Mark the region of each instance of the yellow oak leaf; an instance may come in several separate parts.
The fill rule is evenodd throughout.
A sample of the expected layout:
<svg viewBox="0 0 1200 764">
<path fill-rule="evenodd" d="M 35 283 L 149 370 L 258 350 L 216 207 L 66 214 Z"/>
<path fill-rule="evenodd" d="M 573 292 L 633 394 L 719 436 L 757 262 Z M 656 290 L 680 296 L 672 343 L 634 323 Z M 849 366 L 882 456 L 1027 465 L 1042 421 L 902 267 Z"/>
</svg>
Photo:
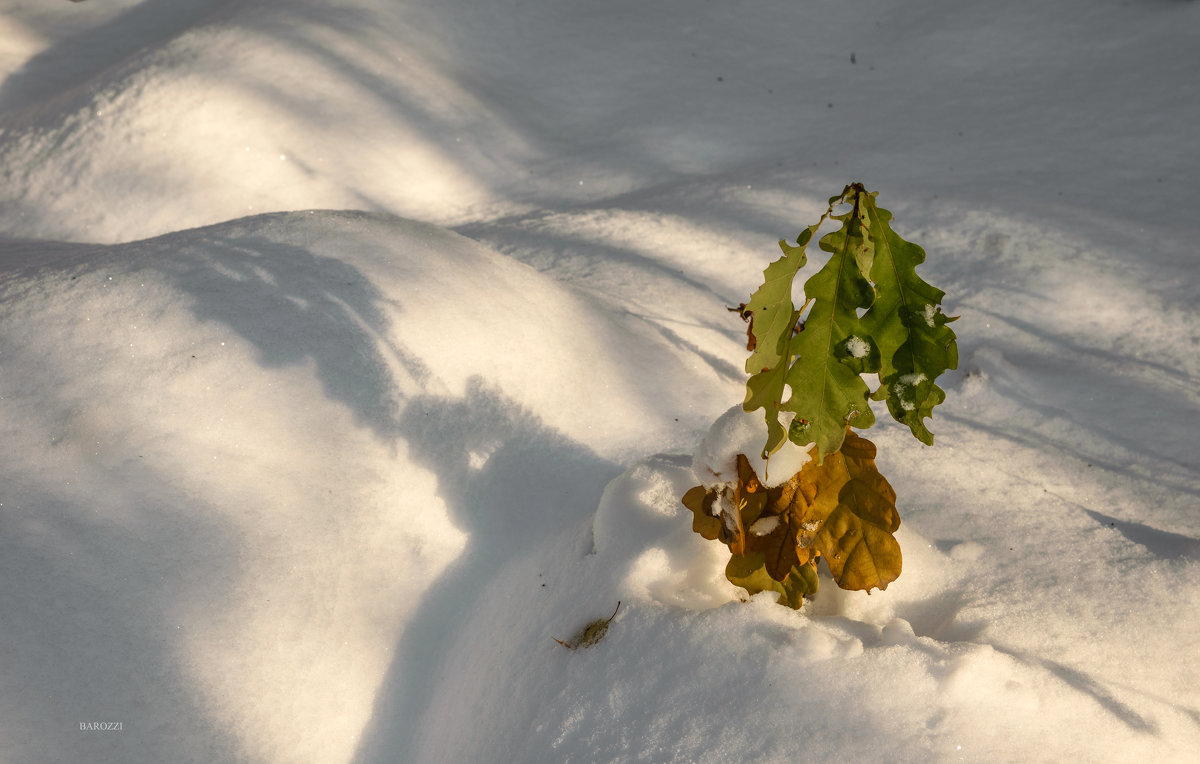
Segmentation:
<svg viewBox="0 0 1200 764">
<path fill-rule="evenodd" d="M 768 489 L 761 483 L 744 454 L 737 457 L 738 482 L 712 488 L 694 487 L 685 494 L 682 501 L 693 513 L 693 529 L 707 539 L 722 541 L 733 553 L 726 574 L 730 581 L 752 593 L 769 590 L 781 592 L 781 602 L 798 608 L 803 595 L 816 593 L 815 564 L 823 556 L 835 581 L 842 588 L 860 590 L 883 589 L 901 573 L 900 548 L 892 535 L 901 522 L 895 506 L 895 492 L 875 467 L 876 446 L 847 428 L 841 450 L 828 454 L 822 462 L 811 461 L 785 483 Z"/>
</svg>

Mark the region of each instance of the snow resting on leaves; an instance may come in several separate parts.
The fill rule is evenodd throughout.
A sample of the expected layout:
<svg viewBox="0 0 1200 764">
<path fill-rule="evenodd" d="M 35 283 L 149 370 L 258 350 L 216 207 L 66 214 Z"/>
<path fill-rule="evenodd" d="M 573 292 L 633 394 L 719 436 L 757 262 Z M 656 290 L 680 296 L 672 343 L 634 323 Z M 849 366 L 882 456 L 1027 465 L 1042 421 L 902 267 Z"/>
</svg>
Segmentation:
<svg viewBox="0 0 1200 764">
<path fill-rule="evenodd" d="M 767 440 L 767 429 L 762 410 L 747 413 L 740 405 L 731 408 L 715 421 L 699 445 L 693 459 L 693 469 L 699 482 L 709 488 L 737 482 L 737 454 L 744 454 L 762 483 L 768 487 L 774 487 L 787 481 L 809 461 L 811 444 L 801 447 L 785 440 L 781 448 L 766 461 L 761 458 L 761 452 Z M 790 422 L 784 421 L 782 426 L 787 427 Z"/>
<path fill-rule="evenodd" d="M 900 401 L 901 407 L 906 411 L 914 411 L 917 405 L 913 399 L 913 394 L 917 385 L 926 380 L 925 374 L 921 373 L 912 373 L 903 375 L 895 382 L 893 390 L 896 396 Z"/>
<path fill-rule="evenodd" d="M 853 335 L 846 340 L 845 347 L 850 356 L 857 359 L 866 358 L 870 351 L 870 346 L 868 342 L 857 335 Z"/>
<path fill-rule="evenodd" d="M 935 305 L 931 304 L 927 304 L 924 309 L 924 319 L 928 326 L 932 328 L 935 327 L 935 317 L 937 313 L 937 309 Z"/>
<path fill-rule="evenodd" d="M 778 516 L 766 516 L 758 519 L 751 525 L 749 530 L 753 535 L 760 536 L 766 536 L 773 532 L 779 525 L 780 521 Z"/>
</svg>

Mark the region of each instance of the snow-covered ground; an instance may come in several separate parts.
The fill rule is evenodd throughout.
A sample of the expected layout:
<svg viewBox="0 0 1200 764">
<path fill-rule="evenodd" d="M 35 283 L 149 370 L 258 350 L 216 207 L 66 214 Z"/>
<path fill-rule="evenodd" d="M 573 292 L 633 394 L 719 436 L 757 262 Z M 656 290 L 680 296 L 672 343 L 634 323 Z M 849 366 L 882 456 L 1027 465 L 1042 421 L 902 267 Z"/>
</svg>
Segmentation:
<svg viewBox="0 0 1200 764">
<path fill-rule="evenodd" d="M 764 0 L 411 0 L 0 0 L 0 762 L 1194 761 L 1200 742 L 1200 237 L 1190 184 L 1200 173 L 1200 4 L 1170 0 L 768 2 Z M 933 422 L 934 449 L 887 422 L 867 432 L 899 497 L 904 574 L 883 593 L 843 593 L 829 580 L 800 613 L 739 594 L 723 577 L 723 546 L 697 537 L 678 498 L 695 482 L 691 458 L 711 424 L 744 396 L 744 325 L 725 308 L 748 299 L 781 239 L 816 221 L 828 198 L 854 179 L 879 192 L 900 233 L 930 253 L 921 275 L 946 291 L 963 359 Z M 574 652 L 557 645 L 622 602 L 602 642 Z"/>
</svg>

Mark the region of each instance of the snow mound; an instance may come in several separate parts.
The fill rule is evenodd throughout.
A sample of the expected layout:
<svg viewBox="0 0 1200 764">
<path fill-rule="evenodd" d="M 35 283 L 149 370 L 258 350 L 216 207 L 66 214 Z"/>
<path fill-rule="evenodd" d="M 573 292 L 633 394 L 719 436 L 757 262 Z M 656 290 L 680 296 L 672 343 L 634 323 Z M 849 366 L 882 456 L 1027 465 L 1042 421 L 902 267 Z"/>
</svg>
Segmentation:
<svg viewBox="0 0 1200 764">
<path fill-rule="evenodd" d="M 0 760 L 24 762 L 856 761 L 1193 761 L 1200 746 L 1200 527 L 1199 522 L 1200 345 L 1196 217 L 1179 211 L 1200 169 L 1195 145 L 1198 2 L 961 3 L 950 0 L 772 3 L 515 0 L 95 0 L 7 3 L 0 18 L 0 548 Z M 730 309 L 751 295 L 778 241 L 820 218 L 829 195 L 855 179 L 878 191 L 902 235 L 927 249 L 921 275 L 948 292 L 963 368 L 945 376 L 930 450 L 882 416 L 869 435 L 898 497 L 904 572 L 884 593 L 843 593 L 828 581 L 801 613 L 740 595 L 721 575 L 726 551 L 692 533 L 681 492 L 728 473 L 734 452 L 759 453 L 762 416 L 723 411 L 744 396 L 745 329 Z M 600 643 L 574 652 L 554 642 L 611 613 L 623 604 Z"/>
<path fill-rule="evenodd" d="M 440 622 L 439 590 L 462 599 L 534 540 L 591 517 L 605 482 L 646 436 L 671 441 L 681 419 L 711 418 L 724 378 L 713 372 L 708 393 L 696 358 L 636 318 L 606 313 L 580 293 L 445 229 L 379 214 L 302 212 L 267 215 L 114 247 L 7 241 L 0 251 L 0 487 L 0 563 L 8 586 L 0 593 L 1 637 L 17 692 L 3 693 L 3 757 L 60 761 L 92 759 L 94 739 L 67 732 L 77 722 L 125 720 L 125 735 L 108 738 L 115 760 L 340 759 L 355 751 L 400 640 L 414 622 Z M 685 380 L 694 393 L 685 410 L 663 402 Z"/>
<path fill-rule="evenodd" d="M 965 373 L 953 379 L 935 450 L 912 445 L 907 433 L 885 424 L 871 434 L 900 503 L 904 571 L 883 596 L 841 592 L 826 577 L 818 597 L 797 614 L 761 595 L 746 603 L 722 575 L 727 551 L 693 533 L 679 498 L 705 472 L 727 471 L 734 450 L 757 452 L 763 420 L 725 406 L 741 395 L 722 361 L 643 317 L 446 230 L 381 214 L 318 211 L 265 215 L 114 247 L 7 240 L 0 249 L 0 502 L 3 522 L 0 638 L 17 691 L 1 694 L 3 756 L 44 760 L 395 760 L 692 759 L 887 758 L 899 749 L 916 761 L 1003 750 L 1020 760 L 1052 760 L 1119 750 L 1162 759 L 1181 752 L 1163 741 L 1195 739 L 1191 674 L 1170 667 L 1197 639 L 1173 615 L 1200 605 L 1196 541 L 1188 535 L 1187 493 L 1136 476 L 1133 466 L 1166 464 L 1184 486 L 1188 468 L 1146 453 L 1124 473 L 1115 467 L 1130 441 L 1105 434 L 1060 454 L 1073 424 L 1036 422 L 1034 406 L 1012 413 L 1012 398 L 1074 413 L 1105 402 L 1072 399 L 1064 360 L 1029 352 L 1011 328 L 965 345 Z M 624 603 L 600 644 L 573 652 L 557 645 L 620 602 Z M 80 736 L 79 722 L 128 721 L 122 736 Z M 1015 416 L 1045 438 L 1022 446 L 1007 435 Z M 1112 663 L 1113 652 L 1131 656 L 1135 676 Z M 674 452 L 644 458 L 648 441 Z M 1162 433 L 1184 438 L 1185 420 Z"/>
<path fill-rule="evenodd" d="M 734 406 L 714 422 L 696 452 L 692 467 L 697 480 L 707 487 L 738 482 L 737 465 L 737 454 L 744 455 L 763 484 L 768 487 L 780 486 L 800 471 L 811 459 L 811 443 L 803 448 L 786 439 L 778 450 L 767 459 L 762 458 L 762 452 L 767 440 L 767 427 L 762 411 L 746 412 L 739 406 Z"/>
</svg>

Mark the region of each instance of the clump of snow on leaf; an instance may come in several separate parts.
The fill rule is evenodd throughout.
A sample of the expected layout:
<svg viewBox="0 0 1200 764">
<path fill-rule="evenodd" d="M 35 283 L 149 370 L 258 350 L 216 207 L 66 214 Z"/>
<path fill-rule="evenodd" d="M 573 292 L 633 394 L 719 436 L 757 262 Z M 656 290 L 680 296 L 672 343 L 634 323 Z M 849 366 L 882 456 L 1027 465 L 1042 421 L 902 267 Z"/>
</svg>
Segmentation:
<svg viewBox="0 0 1200 764">
<path fill-rule="evenodd" d="M 926 376 L 921 373 L 909 373 L 901 376 L 894 385 L 894 389 L 900 400 L 901 407 L 906 411 L 911 411 L 915 409 L 916 405 L 912 398 L 917 386 L 926 380 Z"/>
<path fill-rule="evenodd" d="M 937 308 L 932 304 L 927 304 L 924 309 L 924 319 L 927 325 L 932 328 L 936 326 L 935 319 L 937 312 Z"/>
<path fill-rule="evenodd" d="M 750 526 L 750 532 L 757 536 L 765 536 L 771 534 L 779 526 L 780 521 L 778 516 L 761 517 Z"/>
<path fill-rule="evenodd" d="M 846 351 L 854 358 L 859 359 L 867 357 L 870 352 L 870 346 L 868 342 L 861 337 L 853 335 L 846 340 Z"/>
<path fill-rule="evenodd" d="M 693 460 L 693 469 L 700 483 L 709 488 L 728 483 L 734 483 L 738 480 L 736 460 L 738 454 L 744 454 L 762 483 L 768 487 L 775 487 L 785 482 L 798 472 L 811 458 L 809 450 L 812 444 L 801 447 L 787 440 L 768 460 L 761 459 L 761 451 L 767 440 L 767 427 L 761 412 L 745 412 L 740 405 L 731 408 L 715 421 L 699 445 Z"/>
</svg>

